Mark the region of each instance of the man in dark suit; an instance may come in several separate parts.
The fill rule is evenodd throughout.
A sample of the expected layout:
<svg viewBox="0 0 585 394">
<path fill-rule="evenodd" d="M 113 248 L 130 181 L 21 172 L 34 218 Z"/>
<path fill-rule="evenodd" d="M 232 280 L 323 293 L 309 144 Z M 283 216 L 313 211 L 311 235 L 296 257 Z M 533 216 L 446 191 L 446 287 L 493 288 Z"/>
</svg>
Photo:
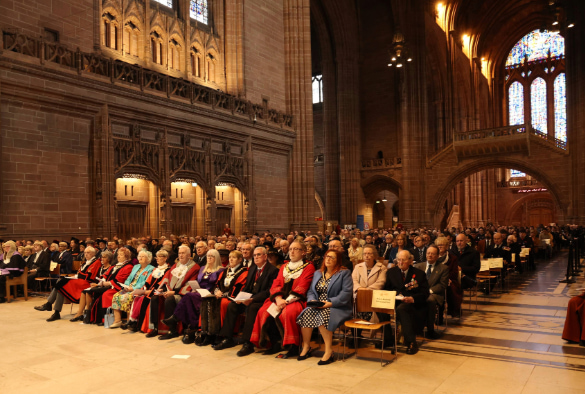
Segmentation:
<svg viewBox="0 0 585 394">
<path fill-rule="evenodd" d="M 483 239 L 479 240 L 477 244 L 477 250 L 480 254 L 484 254 L 485 256 L 486 251 L 493 246 L 493 236 L 492 232 L 488 230 L 485 234 L 484 233 Z"/>
<path fill-rule="evenodd" d="M 426 258 L 426 262 L 422 262 L 414 265 L 414 267 L 419 269 L 425 273 L 428 281 L 429 289 L 429 295 L 427 299 L 428 314 L 427 315 L 427 325 L 428 337 L 432 339 L 438 339 L 439 335 L 434 329 L 435 314 L 438 306 L 442 306 L 444 302 L 445 292 L 448 286 L 449 274 L 449 267 L 443 264 L 436 264 L 439 256 L 439 249 L 434 245 L 430 245 L 427 249 Z"/>
<path fill-rule="evenodd" d="M 530 270 L 534 270 L 535 269 L 534 256 L 532 249 L 534 245 L 534 243 L 531 237 L 527 236 L 527 232 L 525 228 L 521 228 L 519 233 L 519 237 L 517 241 L 520 248 L 530 248 L 530 252 L 528 256 L 528 266 Z"/>
<path fill-rule="evenodd" d="M 413 258 L 409 251 L 404 250 L 397 253 L 397 265 L 387 271 L 387 278 L 384 290 L 396 291 L 397 295 L 401 295 L 405 298 L 396 301 L 395 308 L 397 320 L 401 323 L 405 344 L 407 348 L 406 354 L 413 355 L 418 352 L 418 346 L 416 342 L 416 324 L 421 313 L 426 307 L 426 303 L 429 293 L 429 285 L 425 273 L 419 269 L 412 267 Z"/>
<path fill-rule="evenodd" d="M 426 246 L 424 245 L 423 238 L 420 236 L 416 236 L 414 240 L 414 246 L 410 251 L 413 256 L 414 262 L 418 263 L 420 262 L 424 262 L 426 259 Z"/>
<path fill-rule="evenodd" d="M 503 258 L 506 263 L 511 263 L 511 255 L 510 250 L 504 243 L 504 235 L 499 232 L 496 232 L 493 237 L 493 244 L 491 247 L 487 248 L 484 257 L 487 258 Z"/>
<path fill-rule="evenodd" d="M 51 261 L 49 253 L 43 250 L 43 246 L 41 242 L 37 241 L 33 244 L 34 252 L 29 258 L 27 266 L 29 267 L 27 282 L 28 280 L 28 289 L 34 289 L 35 278 L 40 277 L 49 277 L 50 273 L 50 265 Z"/>
<path fill-rule="evenodd" d="M 393 235 L 391 234 L 386 234 L 385 238 L 383 243 L 381 243 L 378 249 L 379 256 L 383 257 L 385 260 L 389 260 L 390 251 L 392 250 Z"/>
<path fill-rule="evenodd" d="M 461 269 L 461 284 L 463 289 L 472 288 L 476 283 L 476 276 L 481 267 L 480 255 L 478 251 L 467 245 L 467 236 L 463 233 L 456 236 L 456 246 L 457 248 L 456 253 L 458 265 Z"/>
<path fill-rule="evenodd" d="M 238 302 L 231 301 L 228 306 L 226 314 L 224 318 L 220 334 L 224 339 L 218 344 L 213 347 L 216 351 L 232 347 L 236 344 L 233 338 L 235 324 L 239 315 L 245 312 L 246 314 L 242 337 L 243 341 L 243 347 L 236 353 L 240 357 L 245 356 L 254 352 L 254 346 L 250 341 L 250 339 L 258 312 L 270 294 L 270 289 L 280 270 L 268 262 L 267 257 L 267 250 L 263 247 L 257 247 L 253 253 L 254 261 L 249 267 L 246 285 L 242 291 L 251 293 L 252 297 L 246 301 Z"/>
<path fill-rule="evenodd" d="M 195 248 L 195 254 L 193 258 L 194 261 L 202 267 L 206 265 L 207 261 L 206 260 L 206 255 L 208 251 L 208 247 L 205 241 L 200 241 L 196 243 Z"/>
<path fill-rule="evenodd" d="M 58 247 L 59 253 L 57 262 L 61 265 L 60 272 L 66 274 L 71 274 L 73 269 L 73 257 L 71 253 L 67 251 L 68 245 L 66 242 L 60 242 Z"/>
</svg>

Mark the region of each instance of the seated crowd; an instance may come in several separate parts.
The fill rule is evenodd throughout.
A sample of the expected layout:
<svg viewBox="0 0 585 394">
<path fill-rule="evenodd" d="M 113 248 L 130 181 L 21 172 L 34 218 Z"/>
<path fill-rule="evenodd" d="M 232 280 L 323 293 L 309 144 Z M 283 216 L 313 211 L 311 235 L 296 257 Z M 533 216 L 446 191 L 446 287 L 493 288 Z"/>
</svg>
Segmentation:
<svg viewBox="0 0 585 394">
<path fill-rule="evenodd" d="M 416 336 L 426 327 L 428 338 L 435 339 L 440 336 L 435 330 L 436 311 L 447 303 L 447 314 L 454 316 L 460 315 L 463 289 L 476 287 L 481 257 L 502 257 L 505 263 L 520 271 L 524 268 L 519 255 L 522 248 L 528 248 L 547 257 L 581 229 L 576 227 L 526 229 L 512 227 L 468 229 L 458 232 L 454 228 L 444 231 L 421 229 L 408 231 L 402 228 L 364 233 L 358 230 L 343 230 L 314 234 L 296 232 L 235 237 L 226 225 L 223 236 L 193 237 L 184 236 L 156 239 L 149 237 L 133 238 L 125 243 L 117 238 L 80 241 L 73 237 L 70 242 L 22 241 L 3 241 L 0 259 L 0 303 L 4 300 L 5 278 L 21 275 L 27 267 L 30 291 L 39 286 L 38 278 L 50 277 L 50 271 L 58 265 L 62 274 L 54 283 L 46 302 L 34 309 L 53 312 L 47 321 L 59 321 L 64 302 L 78 303 L 77 313 L 69 320 L 144 333 L 147 337 L 165 340 L 181 336 L 184 344 L 210 345 L 217 351 L 241 344 L 237 356 L 246 356 L 262 348 L 265 355 L 304 360 L 311 355 L 311 337 L 316 327 L 323 338 L 325 351 L 318 365 L 333 363 L 333 333 L 346 321 L 355 317 L 369 321 L 388 321 L 390 317 L 382 313 L 360 313 L 354 317 L 353 305 L 358 293 L 367 290 L 390 290 L 401 296 L 396 302 L 396 318 L 401 327 L 407 354 L 417 354 Z M 393 347 L 396 340 L 388 329 L 380 346 Z M 535 258 L 529 258 L 528 269 L 535 269 Z M 493 288 L 486 286 L 480 290 L 489 293 Z"/>
</svg>

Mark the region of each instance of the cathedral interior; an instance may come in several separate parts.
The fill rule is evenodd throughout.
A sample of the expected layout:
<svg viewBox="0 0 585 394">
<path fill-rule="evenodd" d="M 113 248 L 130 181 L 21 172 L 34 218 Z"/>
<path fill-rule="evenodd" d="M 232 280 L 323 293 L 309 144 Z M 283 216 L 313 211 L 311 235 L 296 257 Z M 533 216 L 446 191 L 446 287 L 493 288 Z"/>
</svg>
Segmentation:
<svg viewBox="0 0 585 394">
<path fill-rule="evenodd" d="M 585 214 L 582 143 L 581 84 L 585 83 L 581 63 L 585 30 L 581 0 L 329 1 L 325 0 L 271 1 L 94 0 L 50 2 L 2 1 L 0 62 L 1 148 L 0 235 L 27 236 L 157 236 L 170 233 L 215 234 L 228 222 L 236 233 L 301 229 L 325 230 L 362 221 L 368 228 L 389 228 L 397 224 L 438 228 L 583 222 Z"/>
<path fill-rule="evenodd" d="M 458 229 L 585 224 L 585 0 L 0 0 L 0 239 L 128 239 L 132 237 L 217 236 L 226 225 L 236 237 L 265 232 L 322 231 L 358 226 L 363 229 Z M 169 341 L 164 344 L 129 333 L 110 335 L 104 327 L 46 323 L 28 302 L 10 302 L 0 307 L 0 330 L 5 364 L 0 369 L 0 393 L 196 392 L 361 393 L 365 392 L 494 393 L 582 393 L 585 386 L 585 341 L 570 343 L 561 338 L 569 299 L 585 289 L 582 276 L 575 284 L 562 284 L 568 255 L 559 245 L 553 254 L 537 259 L 534 270 L 520 274 L 511 267 L 512 286 L 479 296 L 464 298 L 462 312 L 448 319 L 440 340 L 421 340 L 421 351 L 414 359 L 400 350 L 390 367 L 354 358 L 323 367 L 257 355 L 244 357 Z M 582 267 L 579 253 L 575 253 L 575 268 Z"/>
</svg>

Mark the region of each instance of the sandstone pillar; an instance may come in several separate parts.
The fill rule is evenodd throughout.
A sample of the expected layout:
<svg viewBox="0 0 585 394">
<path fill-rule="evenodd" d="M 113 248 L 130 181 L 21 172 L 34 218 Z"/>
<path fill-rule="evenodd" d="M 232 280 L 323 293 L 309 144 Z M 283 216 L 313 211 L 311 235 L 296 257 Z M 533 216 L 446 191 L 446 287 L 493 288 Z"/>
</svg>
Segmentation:
<svg viewBox="0 0 585 394">
<path fill-rule="evenodd" d="M 294 116 L 297 136 L 294 143 L 290 161 L 289 174 L 289 207 L 291 228 L 302 230 L 308 229 L 316 230 L 317 226 L 314 220 L 315 195 L 313 161 L 313 135 L 312 92 L 311 79 L 312 75 L 310 25 L 310 0 L 284 0 L 284 7 L 286 97 L 286 111 Z"/>
</svg>

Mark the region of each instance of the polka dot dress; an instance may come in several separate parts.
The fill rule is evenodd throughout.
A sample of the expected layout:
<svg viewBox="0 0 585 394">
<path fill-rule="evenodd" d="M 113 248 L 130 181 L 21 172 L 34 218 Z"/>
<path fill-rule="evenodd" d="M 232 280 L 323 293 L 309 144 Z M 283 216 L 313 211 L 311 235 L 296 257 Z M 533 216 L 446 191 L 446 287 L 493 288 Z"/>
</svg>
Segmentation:
<svg viewBox="0 0 585 394">
<path fill-rule="evenodd" d="M 313 328 L 321 326 L 327 327 L 330 319 L 330 308 L 321 309 L 313 308 L 308 308 L 298 317 L 297 323 L 302 327 Z M 327 292 L 330 281 L 331 278 L 327 279 L 323 276 L 316 285 L 316 289 L 318 296 L 318 300 L 322 302 L 327 302 Z"/>
</svg>

